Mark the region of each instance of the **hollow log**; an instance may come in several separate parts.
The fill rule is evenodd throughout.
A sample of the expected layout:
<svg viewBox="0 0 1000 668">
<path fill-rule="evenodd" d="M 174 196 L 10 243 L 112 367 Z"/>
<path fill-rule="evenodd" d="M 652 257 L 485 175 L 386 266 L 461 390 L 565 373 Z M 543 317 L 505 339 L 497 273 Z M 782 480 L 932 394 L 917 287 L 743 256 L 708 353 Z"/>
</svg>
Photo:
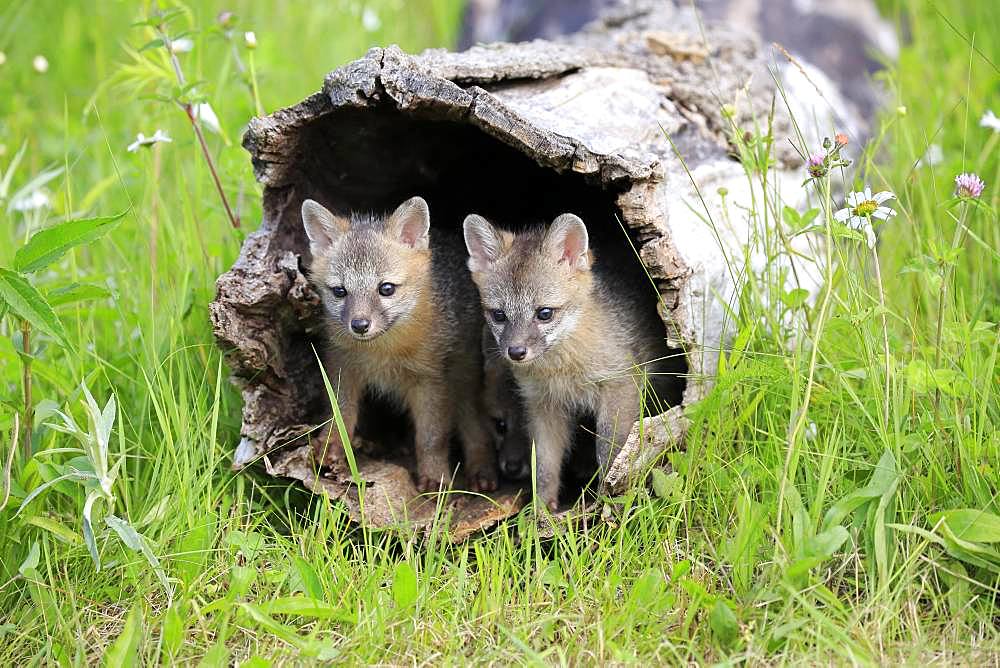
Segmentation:
<svg viewBox="0 0 1000 668">
<path fill-rule="evenodd" d="M 804 63 L 791 64 L 752 37 L 722 26 L 701 26 L 692 11 L 665 3 L 630 3 L 631 10 L 591 24 L 584 32 L 556 40 L 477 46 L 458 53 L 438 49 L 410 56 L 394 46 L 376 49 L 326 75 L 322 90 L 294 106 L 251 121 L 243 140 L 264 191 L 261 228 L 247 237 L 237 263 L 219 279 L 209 315 L 244 401 L 242 430 L 233 465 L 236 470 L 261 459 L 270 474 L 294 478 L 343 502 L 355 518 L 376 526 L 431 521 L 436 501 L 418 496 L 408 472 L 412 457 L 405 447 L 361 443 L 358 462 L 365 489 L 363 504 L 355 480 L 320 476 L 310 458 L 304 435 L 330 415 L 318 365 L 320 300 L 306 278 L 311 259 L 300 216 L 301 201 L 311 197 L 333 210 L 389 210 L 416 193 L 430 202 L 433 234 L 458 233 L 465 214 L 473 211 L 499 221 L 549 221 L 566 210 L 581 215 L 601 244 L 633 244 L 660 298 L 655 301 L 669 347 L 683 351 L 687 371 L 678 381 L 679 404 L 646 419 L 646 429 L 635 427 L 606 477 L 611 490 L 620 490 L 662 452 L 684 439 L 684 407 L 706 395 L 728 334 L 727 318 L 740 283 L 728 261 L 742 257 L 752 223 L 745 215 L 722 216 L 723 198 L 731 213 L 749 205 L 755 194 L 730 144 L 732 128 L 751 130 L 771 117 L 778 163 L 772 175 L 773 188 L 794 207 L 801 196 L 802 160 L 790 141 L 818 147 L 819 136 L 837 131 L 860 132 L 861 124 L 830 80 Z M 528 494 L 509 484 L 491 498 L 451 495 L 452 535 L 460 539 L 519 510 Z M 800 273 L 801 288 L 816 289 L 816 272 Z M 783 83 L 784 96 L 776 93 L 775 80 Z M 797 133 L 790 114 L 801 119 Z"/>
</svg>

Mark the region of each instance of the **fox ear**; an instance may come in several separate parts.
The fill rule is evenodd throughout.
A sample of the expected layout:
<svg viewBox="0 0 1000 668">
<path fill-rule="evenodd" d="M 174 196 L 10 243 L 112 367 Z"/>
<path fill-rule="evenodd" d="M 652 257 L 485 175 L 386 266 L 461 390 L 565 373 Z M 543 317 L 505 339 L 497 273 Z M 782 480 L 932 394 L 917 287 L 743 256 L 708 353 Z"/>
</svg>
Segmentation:
<svg viewBox="0 0 1000 668">
<path fill-rule="evenodd" d="M 567 262 L 571 268 L 583 271 L 590 270 L 589 237 L 585 224 L 579 217 L 573 214 L 567 213 L 557 217 L 548 229 L 544 238 L 543 247 L 557 263 Z"/>
<path fill-rule="evenodd" d="M 310 250 L 314 256 L 320 251 L 330 248 L 339 237 L 348 230 L 349 224 L 347 220 L 334 214 L 314 200 L 307 199 L 302 202 L 301 213 L 304 227 L 310 242 Z"/>
<path fill-rule="evenodd" d="M 502 242 L 501 237 L 497 229 L 483 217 L 476 214 L 470 214 L 464 220 L 463 229 L 466 246 L 470 256 L 468 266 L 471 272 L 478 273 L 488 271 L 493 262 L 499 258 L 502 250 Z"/>
<path fill-rule="evenodd" d="M 429 232 L 430 224 L 429 207 L 423 198 L 416 196 L 405 201 L 389 216 L 387 229 L 399 242 L 418 250 L 423 250 L 429 248 Z"/>
</svg>

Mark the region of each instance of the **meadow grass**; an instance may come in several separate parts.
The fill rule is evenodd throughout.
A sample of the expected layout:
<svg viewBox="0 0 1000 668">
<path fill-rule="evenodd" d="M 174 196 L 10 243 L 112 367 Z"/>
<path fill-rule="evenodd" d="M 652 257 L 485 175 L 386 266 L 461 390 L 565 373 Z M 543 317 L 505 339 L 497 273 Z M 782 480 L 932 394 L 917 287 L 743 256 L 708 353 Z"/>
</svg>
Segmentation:
<svg viewBox="0 0 1000 668">
<path fill-rule="evenodd" d="M 325 659 L 349 663 L 889 663 L 1000 662 L 1000 528 L 977 524 L 949 537 L 934 513 L 964 508 L 1000 515 L 1000 403 L 997 399 L 1000 304 L 999 135 L 977 123 L 987 107 L 1000 111 L 1000 19 L 987 2 L 882 3 L 910 38 L 881 78 L 891 99 L 864 154 L 847 147 L 859 170 L 854 184 L 895 191 L 898 215 L 880 230 L 878 275 L 865 243 L 838 237 L 829 249 L 838 261 L 826 292 L 807 302 L 783 294 L 779 281 L 751 276 L 735 320 L 736 337 L 711 394 L 693 410 L 687 450 L 669 456 L 674 474 L 609 502 L 613 522 L 582 524 L 544 541 L 527 515 L 467 545 L 450 545 L 439 533 L 421 536 L 356 529 L 336 505 L 253 471 L 228 470 L 239 431 L 240 402 L 206 320 L 215 279 L 236 258 L 242 237 L 260 220 L 259 192 L 238 136 L 257 105 L 242 31 L 254 30 L 259 44 L 252 54 L 260 104 L 268 111 L 297 101 L 316 90 L 325 72 L 375 44 L 397 42 L 409 50 L 453 43 L 460 7 L 456 1 L 370 2 L 366 21 L 360 3 L 227 3 L 239 19 L 230 43 L 215 26 L 218 7 L 191 3 L 171 23 L 172 35 L 189 30 L 195 47 L 178 60 L 220 117 L 222 133 L 206 136 L 227 197 L 244 223 L 231 228 L 187 120 L 177 105 L 154 97 L 173 94 L 163 49 L 137 50 L 156 36 L 132 23 L 148 16 L 149 4 L 13 0 L 0 9 L 0 171 L 25 147 L 10 184 L 13 193 L 47 170 L 60 170 L 45 185 L 52 207 L 22 212 L 1 201 L 0 266 L 10 266 L 15 250 L 37 227 L 65 217 L 129 211 L 120 227 L 92 246 L 77 250 L 33 280 L 41 289 L 68 280 L 105 285 L 114 297 L 58 307 L 70 346 L 34 337 L 32 398 L 43 417 L 53 402 L 78 414 L 83 382 L 102 405 L 114 393 L 119 405 L 110 456 L 125 459 L 113 510 L 143 533 L 172 583 L 169 596 L 145 558 L 102 532 L 98 573 L 80 533 L 84 490 L 70 481 L 57 484 L 14 516 L 26 492 L 57 475 L 66 456 L 14 457 L 11 498 L 0 516 L 0 665 L 115 662 L 268 665 Z M 20 341 L 9 318 L 0 329 L 0 440 L 6 442 L 21 395 Z M 952 202 L 952 179 L 960 171 L 976 171 L 987 181 L 983 207 Z M 40 424 L 33 435 L 36 452 L 69 445 L 67 437 Z M 161 127 L 174 141 L 128 154 L 126 144 Z M 941 147 L 941 163 L 917 165 L 931 143 Z M 31 66 L 36 53 L 49 60 L 44 74 Z M 808 322 L 793 338 L 781 323 Z M 890 348 L 888 393 L 885 388 L 885 336 Z"/>
</svg>

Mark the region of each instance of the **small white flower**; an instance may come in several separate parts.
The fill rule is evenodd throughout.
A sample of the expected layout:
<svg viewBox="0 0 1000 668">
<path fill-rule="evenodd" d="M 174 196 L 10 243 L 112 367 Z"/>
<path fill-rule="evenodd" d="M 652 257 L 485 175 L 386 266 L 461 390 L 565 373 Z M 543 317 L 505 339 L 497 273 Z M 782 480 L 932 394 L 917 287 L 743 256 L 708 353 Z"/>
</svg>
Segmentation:
<svg viewBox="0 0 1000 668">
<path fill-rule="evenodd" d="M 244 39 L 245 45 L 247 49 L 252 50 L 257 47 L 257 40 L 254 31 L 248 31 L 244 33 Z"/>
<path fill-rule="evenodd" d="M 2 51 L 0 51 L 0 66 L 4 65 L 5 64 L 7 59 L 6 54 Z"/>
<path fill-rule="evenodd" d="M 370 7 L 365 7 L 362 13 L 362 25 L 365 30 L 369 32 L 377 31 L 381 26 L 381 20 L 377 13 Z"/>
<path fill-rule="evenodd" d="M 10 205 L 10 209 L 21 212 L 27 212 L 36 210 L 50 206 L 50 197 L 46 192 L 40 189 L 36 189 L 24 195 L 13 200 Z"/>
<path fill-rule="evenodd" d="M 810 421 L 806 426 L 805 432 L 804 434 L 807 441 L 813 441 L 817 438 L 818 430 L 816 423 L 814 421 Z"/>
<path fill-rule="evenodd" d="M 891 208 L 882 204 L 895 197 L 892 192 L 882 191 L 873 195 L 870 188 L 866 186 L 863 192 L 853 192 L 847 195 L 847 207 L 841 209 L 834 213 L 834 219 L 853 229 L 864 233 L 869 248 L 875 248 L 876 239 L 871 219 L 887 220 L 897 213 Z"/>
<path fill-rule="evenodd" d="M 916 166 L 917 168 L 935 166 L 941 163 L 943 159 L 943 152 L 941 146 L 937 144 L 929 144 L 923 156 L 917 161 Z"/>
<path fill-rule="evenodd" d="M 209 103 L 199 103 L 193 105 L 193 111 L 196 118 L 208 129 L 217 134 L 221 134 L 221 128 L 219 120 L 216 114 Z"/>
<path fill-rule="evenodd" d="M 991 129 L 995 132 L 1000 132 L 1000 118 L 997 117 L 992 110 L 987 110 L 980 119 L 980 126 L 982 127 Z"/>
<path fill-rule="evenodd" d="M 193 40 L 186 38 L 180 38 L 175 40 L 170 40 L 168 46 L 170 51 L 176 54 L 181 53 L 188 53 L 193 49 L 194 45 Z"/>
<path fill-rule="evenodd" d="M 157 143 L 168 143 L 173 141 L 164 131 L 157 129 L 152 136 L 147 137 L 141 132 L 136 135 L 136 140 L 127 147 L 128 152 L 136 152 L 140 147 L 147 146 L 151 146 Z"/>
<path fill-rule="evenodd" d="M 49 68 L 49 63 L 47 59 L 42 55 L 37 55 L 33 58 L 32 63 L 33 69 L 38 73 L 43 74 L 47 72 Z"/>
</svg>

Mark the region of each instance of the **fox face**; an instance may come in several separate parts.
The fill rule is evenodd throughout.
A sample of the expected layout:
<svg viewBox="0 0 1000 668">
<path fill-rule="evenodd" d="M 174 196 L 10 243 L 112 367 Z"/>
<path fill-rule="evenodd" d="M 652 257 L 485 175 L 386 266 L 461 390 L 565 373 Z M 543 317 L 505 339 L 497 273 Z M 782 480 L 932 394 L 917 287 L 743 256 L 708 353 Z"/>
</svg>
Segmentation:
<svg viewBox="0 0 1000 668">
<path fill-rule="evenodd" d="M 572 214 L 562 214 L 546 229 L 539 228 L 517 235 L 500 231 L 482 217 L 472 213 L 464 220 L 464 234 L 469 256 L 468 265 L 480 293 L 486 320 L 502 354 L 515 366 L 531 364 L 565 339 L 576 327 L 587 303 L 592 281 L 588 234 L 582 219 Z"/>
<path fill-rule="evenodd" d="M 321 295 L 332 333 L 338 338 L 357 341 L 373 341 L 412 315 L 427 290 L 430 261 L 429 238 L 429 211 L 426 202 L 419 196 L 402 203 L 390 216 L 353 216 L 349 219 L 335 215 L 315 201 L 307 199 L 302 203 L 302 218 L 313 258 L 309 277 Z"/>
</svg>

